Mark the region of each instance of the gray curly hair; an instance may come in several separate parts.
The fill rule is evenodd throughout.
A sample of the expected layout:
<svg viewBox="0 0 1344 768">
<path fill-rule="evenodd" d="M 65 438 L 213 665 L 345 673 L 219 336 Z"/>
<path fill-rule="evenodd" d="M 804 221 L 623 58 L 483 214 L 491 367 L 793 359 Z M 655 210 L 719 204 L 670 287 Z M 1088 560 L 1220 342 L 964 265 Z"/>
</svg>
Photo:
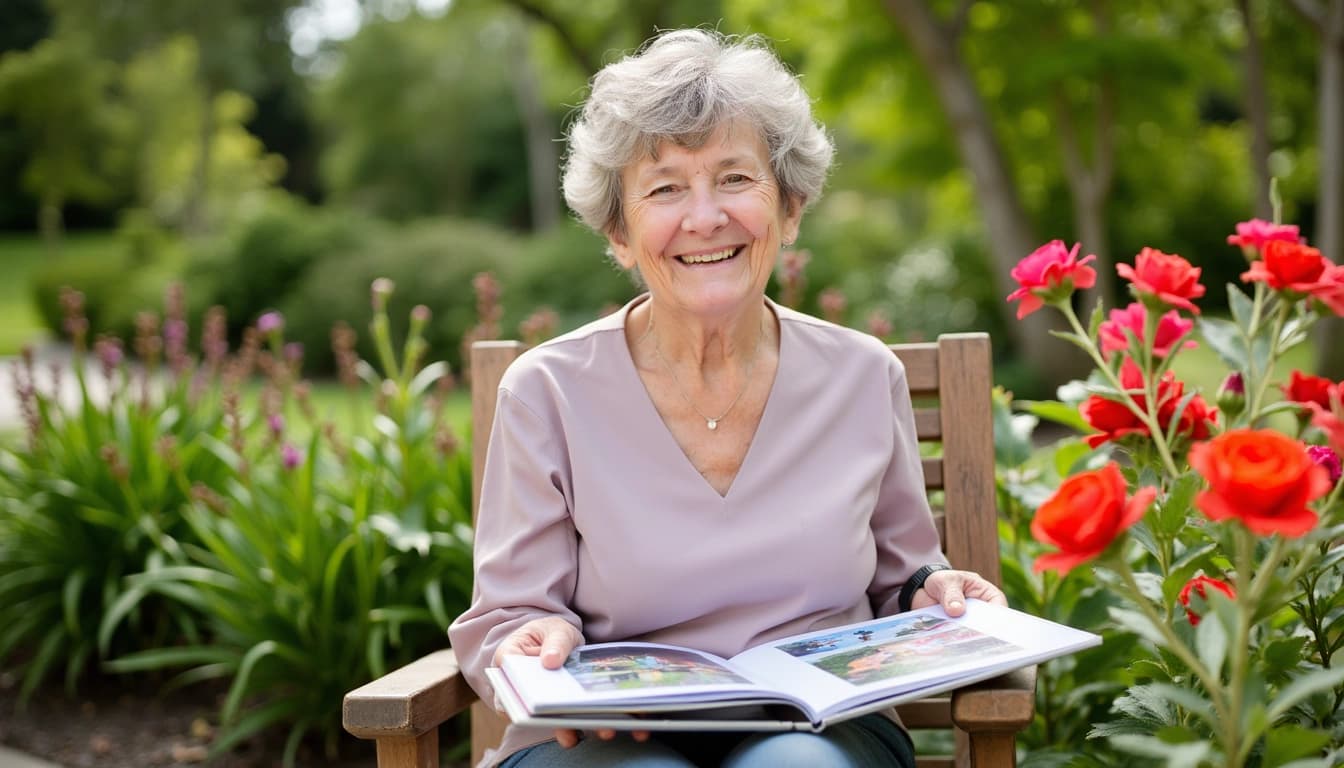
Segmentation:
<svg viewBox="0 0 1344 768">
<path fill-rule="evenodd" d="M 621 204 L 621 170 L 638 157 L 651 155 L 665 140 L 690 149 L 699 148 L 718 127 L 740 119 L 758 130 L 769 151 L 772 170 L 781 190 L 782 201 L 797 197 L 805 206 L 818 200 L 835 150 L 821 125 L 812 118 L 810 101 L 796 77 L 785 68 L 760 36 L 736 37 L 700 28 L 667 32 L 647 42 L 639 52 L 605 67 L 594 76 L 590 95 L 568 133 L 569 150 L 564 169 L 563 188 L 566 201 L 584 223 L 603 235 L 623 230 Z"/>
</svg>

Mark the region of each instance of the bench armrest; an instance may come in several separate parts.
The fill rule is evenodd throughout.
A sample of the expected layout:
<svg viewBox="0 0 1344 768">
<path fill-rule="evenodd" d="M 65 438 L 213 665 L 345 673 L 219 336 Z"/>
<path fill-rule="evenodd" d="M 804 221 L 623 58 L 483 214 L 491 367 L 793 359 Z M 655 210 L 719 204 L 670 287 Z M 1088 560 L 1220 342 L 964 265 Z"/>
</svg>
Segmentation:
<svg viewBox="0 0 1344 768">
<path fill-rule="evenodd" d="M 454 652 L 450 649 L 432 653 L 346 694 L 343 703 L 343 726 L 350 733 L 360 738 L 417 737 L 435 728 L 468 707 L 477 697 L 460 673 Z"/>
<path fill-rule="evenodd" d="M 953 722 L 961 729 L 970 732 L 985 730 L 1018 731 L 1030 724 L 1034 717 L 1036 677 L 1036 666 L 1024 668 L 956 690 L 952 695 L 951 713 Z"/>
</svg>

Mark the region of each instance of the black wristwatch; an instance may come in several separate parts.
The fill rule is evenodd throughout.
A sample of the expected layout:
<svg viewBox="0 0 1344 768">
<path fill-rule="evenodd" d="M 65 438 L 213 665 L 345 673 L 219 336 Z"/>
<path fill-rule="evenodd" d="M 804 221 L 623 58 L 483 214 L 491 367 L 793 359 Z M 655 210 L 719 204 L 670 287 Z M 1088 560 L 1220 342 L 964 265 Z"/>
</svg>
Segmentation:
<svg viewBox="0 0 1344 768">
<path fill-rule="evenodd" d="M 901 588 L 898 598 L 898 608 L 901 613 L 911 610 L 911 605 L 914 595 L 924 584 L 927 579 L 932 573 L 943 570 L 948 570 L 949 566 L 941 564 L 926 564 L 916 570 Z"/>
</svg>

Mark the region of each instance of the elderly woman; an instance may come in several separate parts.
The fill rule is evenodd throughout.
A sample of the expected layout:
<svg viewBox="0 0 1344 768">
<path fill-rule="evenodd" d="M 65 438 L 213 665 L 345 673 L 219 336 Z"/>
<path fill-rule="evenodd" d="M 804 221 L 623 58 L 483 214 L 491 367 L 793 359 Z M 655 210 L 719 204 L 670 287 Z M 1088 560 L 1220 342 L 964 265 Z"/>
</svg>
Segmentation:
<svg viewBox="0 0 1344 768">
<path fill-rule="evenodd" d="M 495 698 L 483 671 L 505 654 L 539 654 L 544 667 L 555 668 L 582 642 L 639 640 L 695 647 L 725 656 L 777 638 L 939 603 L 960 615 L 966 595 L 1003 603 L 1002 593 L 976 574 L 947 569 L 924 493 L 910 401 L 901 364 L 878 339 L 778 306 L 763 293 L 782 247 L 797 239 L 804 209 L 819 196 L 834 151 L 798 82 L 760 42 L 699 30 L 669 32 L 597 74 L 581 116 L 571 129 L 564 181 L 566 200 L 584 221 L 607 238 L 618 265 L 637 273 L 647 291 L 618 312 L 528 351 L 503 376 L 482 489 L 473 603 L 449 631 L 467 679 L 488 703 Z M 514 766 L 810 766 L 913 765 L 909 739 L 889 712 L 849 720 L 818 734 L 539 732 L 512 726 L 487 764 Z"/>
</svg>

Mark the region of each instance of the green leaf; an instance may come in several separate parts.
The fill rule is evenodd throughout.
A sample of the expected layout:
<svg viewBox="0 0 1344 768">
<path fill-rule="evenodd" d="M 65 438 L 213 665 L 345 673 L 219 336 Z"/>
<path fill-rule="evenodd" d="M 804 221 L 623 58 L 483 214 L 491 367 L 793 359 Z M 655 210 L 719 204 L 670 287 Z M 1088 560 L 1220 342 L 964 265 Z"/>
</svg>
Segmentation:
<svg viewBox="0 0 1344 768">
<path fill-rule="evenodd" d="M 1030 458 L 1032 451 L 1031 434 L 1039 420 L 1033 415 L 1014 415 L 1008 403 L 995 397 L 992 401 L 993 431 L 996 467 L 1015 467 L 1024 463 Z"/>
<path fill-rule="evenodd" d="M 1283 716 L 1295 705 L 1315 693 L 1330 690 L 1344 682 L 1344 667 L 1337 667 L 1330 669 L 1314 669 L 1302 675 L 1281 691 L 1268 708 L 1268 718 L 1273 721 Z"/>
<path fill-rule="evenodd" d="M 276 652 L 278 645 L 274 640 L 267 640 L 257 643 L 244 654 L 233 682 L 226 698 L 221 717 L 224 723 L 232 722 L 242 702 L 243 697 L 247 691 L 254 668 L 261 659 Z"/>
<path fill-rule="evenodd" d="M 1105 318 L 1105 311 L 1102 302 L 1098 301 L 1094 306 L 1089 318 L 1088 327 L 1088 337 L 1093 340 L 1097 340 L 1099 328 Z"/>
<path fill-rule="evenodd" d="M 1133 735 L 1117 735 L 1109 738 L 1111 743 L 1125 752 L 1150 758 L 1165 759 L 1165 765 L 1169 768 L 1198 768 L 1208 760 L 1213 752 L 1212 745 L 1204 741 L 1190 742 L 1182 744 L 1172 744 L 1151 736 Z"/>
<path fill-rule="evenodd" d="M 108 661 L 103 664 L 111 672 L 133 672 L 159 670 L 164 668 L 206 663 L 224 663 L 236 661 L 238 655 L 225 649 L 212 646 L 193 646 L 156 649 L 137 652 Z"/>
<path fill-rule="evenodd" d="M 282 722 L 300 711 L 302 706 L 298 699 L 291 698 L 281 698 L 270 702 L 250 712 L 235 724 L 222 727 L 217 740 L 211 745 L 210 754 L 216 756 L 226 753 L 243 740 L 262 730 Z"/>
<path fill-rule="evenodd" d="M 1073 428 L 1083 433 L 1094 431 L 1079 413 L 1077 407 L 1056 401 L 1015 401 L 1019 409 L 1044 419 Z"/>
<path fill-rule="evenodd" d="M 427 366 L 418 372 L 411 382 L 409 388 L 409 393 L 413 396 L 419 396 L 438 380 L 449 373 L 450 369 L 447 363 L 443 361 L 438 361 Z"/>
<path fill-rule="evenodd" d="M 80 614 L 80 601 L 84 585 L 88 577 L 88 571 L 84 568 L 78 568 L 63 583 L 62 602 L 64 621 L 65 626 L 72 636 L 77 638 L 80 634 L 79 620 Z"/>
<path fill-rule="evenodd" d="M 1277 726 L 1269 730 L 1265 737 L 1265 748 L 1263 757 L 1262 768 L 1278 768 L 1293 761 L 1316 754 L 1330 741 L 1330 734 L 1290 723 Z"/>
<path fill-rule="evenodd" d="M 106 655 L 108 652 L 112 635 L 123 618 L 130 613 L 149 592 L 146 587 L 136 586 L 121 592 L 113 603 L 105 610 L 98 629 L 97 643 L 100 653 Z"/>
<path fill-rule="evenodd" d="M 1144 614 L 1134 610 L 1111 606 L 1108 610 L 1109 616 L 1118 626 L 1160 646 L 1166 643 L 1166 637 L 1152 623 Z"/>
<path fill-rule="evenodd" d="M 1209 671 L 1215 675 L 1219 675 L 1227 655 L 1229 640 L 1227 629 L 1223 624 L 1218 615 L 1214 614 L 1205 617 L 1195 629 L 1196 643 L 1196 651 L 1201 661 Z"/>
<path fill-rule="evenodd" d="M 1244 371 L 1248 369 L 1248 353 L 1243 336 L 1237 325 L 1229 321 L 1212 318 L 1201 317 L 1197 322 L 1202 336 L 1223 361 L 1236 371 Z"/>
<path fill-rule="evenodd" d="M 1254 310 L 1253 301 L 1237 284 L 1229 283 L 1226 285 L 1229 307 L 1237 326 L 1243 329 L 1249 329 L 1252 315 Z"/>
<path fill-rule="evenodd" d="M 45 677 L 49 669 L 59 658 L 61 649 L 67 645 L 67 637 L 60 626 L 52 626 L 47 631 L 45 638 L 38 651 L 25 672 L 23 683 L 19 692 L 19 701 L 26 701 L 32 693 Z"/>
<path fill-rule="evenodd" d="M 1078 347 L 1086 352 L 1092 348 L 1089 340 L 1083 338 L 1072 332 L 1055 330 L 1052 329 L 1047 332 L 1055 337 L 1066 341 Z"/>
</svg>

